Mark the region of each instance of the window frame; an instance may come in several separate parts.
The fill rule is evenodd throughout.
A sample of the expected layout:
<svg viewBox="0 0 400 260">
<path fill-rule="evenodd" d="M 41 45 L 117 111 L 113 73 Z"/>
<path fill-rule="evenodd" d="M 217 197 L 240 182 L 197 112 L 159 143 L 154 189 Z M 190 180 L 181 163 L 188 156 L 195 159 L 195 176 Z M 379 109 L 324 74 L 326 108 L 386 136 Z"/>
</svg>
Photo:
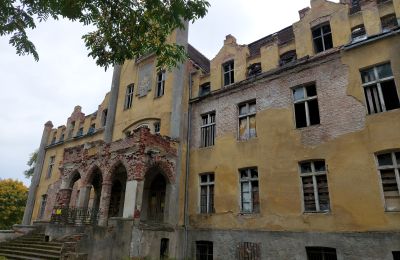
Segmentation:
<svg viewBox="0 0 400 260">
<path fill-rule="evenodd" d="M 222 82 L 223 87 L 231 85 L 235 83 L 234 75 L 235 69 L 234 59 L 227 61 L 222 64 Z M 229 83 L 225 81 L 225 75 L 228 74 L 229 79 Z M 230 67 L 227 67 L 228 65 Z M 227 68 L 227 71 L 226 69 Z"/>
<path fill-rule="evenodd" d="M 159 98 L 163 96 L 164 96 L 165 92 L 166 75 L 166 71 L 165 70 L 161 70 L 157 72 L 156 89 L 155 94 L 155 98 Z"/>
<path fill-rule="evenodd" d="M 47 201 L 48 195 L 46 194 L 44 194 L 40 197 L 42 198 L 40 204 L 38 215 L 38 219 L 42 220 L 44 218 L 46 206 L 47 206 Z"/>
<path fill-rule="evenodd" d="M 213 241 L 199 240 L 197 241 L 195 241 L 195 249 L 196 247 L 195 256 L 196 260 L 203 259 L 205 253 L 206 260 L 212 260 L 214 256 L 214 245 Z M 208 252 L 200 252 L 199 247 L 202 246 L 206 247 L 206 251 Z M 211 250 L 211 254 L 210 252 Z"/>
<path fill-rule="evenodd" d="M 244 102 L 239 103 L 237 106 L 237 113 L 238 119 L 237 128 L 238 130 L 237 137 L 239 141 L 244 141 L 252 139 L 257 137 L 257 128 L 255 125 L 255 131 L 254 136 L 250 136 L 250 117 L 254 116 L 256 124 L 257 126 L 257 119 L 256 121 L 257 115 L 257 104 L 256 99 L 252 99 Z M 241 138 L 240 131 L 240 122 L 242 118 L 246 118 L 246 130 L 248 134 L 243 138 Z M 247 109 L 247 113 L 242 115 L 240 114 L 240 110 L 243 105 L 245 105 Z M 250 107 L 254 102 L 255 108 L 255 112 L 250 112 Z"/>
<path fill-rule="evenodd" d="M 332 256 L 331 254 L 334 252 L 334 255 L 336 259 L 337 260 L 337 250 L 338 249 L 329 247 L 313 246 L 305 246 L 307 258 L 309 260 L 315 259 L 315 257 L 314 255 L 311 259 L 310 256 L 313 253 L 320 253 L 320 256 L 319 254 L 318 258 L 323 259 L 327 259 L 328 255 L 330 260 Z M 330 251 L 332 252 L 329 252 Z"/>
<path fill-rule="evenodd" d="M 239 169 L 239 177 L 240 205 L 240 213 L 243 214 L 258 214 L 261 212 L 260 193 L 260 184 L 258 171 L 258 167 L 245 167 L 247 168 L 243 168 Z M 249 183 L 250 203 L 250 210 L 246 212 L 243 208 L 243 197 L 242 183 L 247 183 L 245 182 Z M 257 181 L 258 187 L 258 211 L 255 211 L 254 208 L 253 187 L 252 183 L 253 181 Z M 251 175 L 251 171 L 254 170 L 257 172 L 257 177 L 255 178 L 254 179 Z M 245 171 L 247 175 L 246 177 L 242 178 L 242 175 L 241 177 L 243 171 Z"/>
<path fill-rule="evenodd" d="M 382 177 L 381 170 L 389 170 L 393 169 L 395 174 L 395 178 L 397 183 L 397 187 L 399 196 L 400 196 L 400 163 L 397 163 L 396 154 L 394 153 L 400 153 L 400 149 L 395 149 L 397 150 L 382 151 L 375 154 L 375 159 L 380 185 L 381 192 L 383 201 L 384 207 L 385 212 L 400 212 L 400 208 L 399 210 L 388 210 L 387 208 L 387 204 L 385 194 L 383 187 Z M 390 154 L 391 156 L 392 161 L 392 165 L 388 165 L 380 166 L 379 163 L 378 157 L 379 155 L 383 155 L 386 154 Z"/>
<path fill-rule="evenodd" d="M 215 175 L 212 171 L 207 173 L 203 173 L 199 175 L 199 188 L 200 186 L 199 193 L 199 213 L 202 214 L 211 214 L 215 213 L 215 199 L 214 201 L 215 195 L 214 197 L 215 191 Z M 207 211 L 203 212 L 202 201 L 202 187 L 206 187 L 206 210 Z M 207 180 L 206 182 L 202 182 L 202 178 L 203 176 L 207 176 Z M 211 196 L 210 189 L 211 185 L 213 188 L 212 197 L 211 201 Z M 212 182 L 211 180 L 211 175 L 213 178 Z M 212 204 L 209 202 L 212 201 Z"/>
<path fill-rule="evenodd" d="M 319 102 L 318 103 L 319 97 L 318 95 L 319 91 L 317 90 L 317 86 L 316 82 L 310 82 L 310 83 L 299 85 L 291 88 L 291 92 L 293 104 L 293 111 L 295 127 L 296 129 L 300 129 L 312 126 L 316 126 L 321 124 L 321 118 Z M 306 126 L 299 127 L 297 126 L 296 115 L 296 109 L 295 105 L 301 103 L 305 103 L 306 122 Z M 309 105 L 308 102 L 313 100 L 317 99 L 319 123 L 315 124 L 311 124 L 310 119 Z M 295 100 L 294 90 L 301 88 L 302 88 L 305 96 L 302 100 Z M 310 86 L 314 86 L 315 88 L 316 95 L 314 96 L 309 97 L 307 93 L 307 87 L 309 87 Z"/>
<path fill-rule="evenodd" d="M 329 189 L 328 170 L 326 162 L 324 159 L 314 159 L 310 160 L 307 160 L 298 162 L 298 169 L 301 185 L 301 190 L 302 206 L 303 214 L 312 213 L 328 213 L 332 211 L 330 194 Z M 318 190 L 318 187 L 317 176 L 322 176 L 324 175 L 326 176 L 328 192 L 329 205 L 327 210 L 321 210 L 320 205 Z M 315 204 L 315 210 L 306 210 L 305 202 L 304 189 L 304 185 L 303 178 L 306 177 L 312 177 L 313 183 L 314 200 Z M 301 164 L 303 164 L 304 163 L 311 163 L 311 172 L 309 173 L 302 173 L 301 168 Z M 316 172 L 314 162 L 324 162 L 325 167 L 325 171 L 320 171 Z"/>
<path fill-rule="evenodd" d="M 134 83 L 130 83 L 126 88 L 125 96 L 124 109 L 125 110 L 130 109 L 132 107 L 134 94 Z"/>
<path fill-rule="evenodd" d="M 202 114 L 201 115 L 200 136 L 200 147 L 202 148 L 211 147 L 215 145 L 216 131 L 216 111 L 215 110 Z M 204 124 L 204 118 L 207 117 L 207 123 Z M 204 133 L 208 133 L 208 135 L 202 134 Z M 210 139 L 210 132 L 212 137 Z M 211 121 L 213 117 L 214 121 Z"/>
<path fill-rule="evenodd" d="M 52 175 L 52 173 L 55 163 L 55 157 L 57 156 L 53 155 L 49 157 L 49 162 L 47 171 L 45 179 L 50 179 Z"/>
<path fill-rule="evenodd" d="M 391 111 L 386 109 L 386 106 L 384 100 L 381 83 L 387 82 L 388 81 L 393 80 L 398 100 L 400 101 L 399 98 L 399 91 L 398 91 L 394 75 L 393 74 L 393 70 L 391 64 L 391 62 L 386 62 L 377 64 L 374 65 L 369 67 L 363 68 L 359 70 L 361 79 L 361 85 L 363 89 L 363 91 L 365 103 L 367 115 L 371 115 Z M 374 112 L 368 110 L 368 107 L 372 108 L 374 107 L 372 103 L 372 96 L 371 92 L 368 98 L 370 99 L 368 101 L 367 97 L 368 93 L 366 93 L 366 87 L 369 87 L 375 85 L 376 85 L 378 93 L 378 97 L 380 102 L 382 106 L 382 111 L 377 111 L 376 113 L 374 108 Z M 379 78 L 378 69 L 376 69 L 380 66 L 387 65 L 385 64 L 389 64 L 392 74 L 392 76 L 383 78 Z M 364 83 L 363 84 L 362 73 L 371 69 L 375 72 L 374 73 L 375 80 Z M 395 108 L 398 109 L 400 108 Z"/>
<path fill-rule="evenodd" d="M 328 21 L 323 23 L 322 23 L 311 28 L 311 33 L 314 49 L 314 53 L 316 54 L 321 53 L 333 48 L 334 47 L 333 42 L 332 27 L 331 29 L 330 22 Z M 322 38 L 322 51 L 318 51 L 316 45 L 315 40 L 318 38 Z M 332 47 L 327 49 L 325 45 L 326 45 L 325 39 L 329 34 L 332 42 Z M 325 26 L 328 25 L 330 30 L 330 32 L 328 33 L 324 33 L 323 31 L 323 27 Z M 314 37 L 313 34 L 315 30 L 319 30 L 319 36 Z"/>
</svg>

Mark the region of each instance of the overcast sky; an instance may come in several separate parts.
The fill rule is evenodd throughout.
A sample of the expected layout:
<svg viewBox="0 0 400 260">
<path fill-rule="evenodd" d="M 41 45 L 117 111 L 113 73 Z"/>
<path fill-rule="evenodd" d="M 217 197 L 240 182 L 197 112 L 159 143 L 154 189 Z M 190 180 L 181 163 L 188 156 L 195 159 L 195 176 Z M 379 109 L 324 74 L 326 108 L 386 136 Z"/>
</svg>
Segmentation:
<svg viewBox="0 0 400 260">
<path fill-rule="evenodd" d="M 0 37 L 0 81 L 1 85 L 0 106 L 0 178 L 11 178 L 18 179 L 29 185 L 30 181 L 24 178 L 23 171 L 27 168 L 26 163 L 31 152 L 35 150 L 39 145 L 44 123 L 50 119 L 55 127 L 64 124 L 71 113 L 75 105 L 81 105 L 84 113 L 89 114 L 95 111 L 107 92 L 110 88 L 112 73 L 112 68 L 106 72 L 101 68 L 96 66 L 94 60 L 89 58 L 81 36 L 90 29 L 83 27 L 79 24 L 66 21 L 49 21 L 39 24 L 36 29 L 29 33 L 29 37 L 35 44 L 40 56 L 40 62 L 35 62 L 32 56 L 16 56 L 14 48 L 8 44 L 8 37 Z M 298 20 L 298 10 L 310 5 L 308 0 L 282 0 L 278 1 L 256 0 L 209 0 L 211 6 L 205 18 L 189 26 L 189 42 L 210 59 L 214 57 L 222 46 L 225 36 L 231 34 L 235 36 L 239 44 L 247 44 L 283 28 Z"/>
</svg>

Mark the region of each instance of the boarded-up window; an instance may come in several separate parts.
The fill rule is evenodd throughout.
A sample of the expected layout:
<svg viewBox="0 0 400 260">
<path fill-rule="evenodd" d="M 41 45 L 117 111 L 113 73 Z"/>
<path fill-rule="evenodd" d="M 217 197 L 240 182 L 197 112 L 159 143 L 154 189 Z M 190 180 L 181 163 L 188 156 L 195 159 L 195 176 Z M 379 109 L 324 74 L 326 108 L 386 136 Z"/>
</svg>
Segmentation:
<svg viewBox="0 0 400 260">
<path fill-rule="evenodd" d="M 258 176 L 258 172 L 257 168 L 249 168 L 245 169 L 239 170 L 240 174 L 240 178 L 241 198 L 241 211 L 244 213 L 260 213 L 259 187 Z"/>
<path fill-rule="evenodd" d="M 261 260 L 261 256 L 260 243 L 242 242 L 238 244 L 237 248 L 237 259 L 240 260 Z"/>
<path fill-rule="evenodd" d="M 379 154 L 377 155 L 378 167 L 381 177 L 382 185 L 385 201 L 385 209 L 388 211 L 400 211 L 400 173 L 399 175 L 400 169 L 400 150 L 395 152 Z"/>
<path fill-rule="evenodd" d="M 201 135 L 201 147 L 202 147 L 214 146 L 216 131 L 215 112 L 211 112 L 206 114 L 202 115 Z"/>
<path fill-rule="evenodd" d="M 200 213 L 213 213 L 214 211 L 214 176 L 213 172 L 208 174 L 204 174 L 200 175 Z"/>
<path fill-rule="evenodd" d="M 331 30 L 329 22 L 328 24 L 324 24 L 316 27 L 312 29 L 312 33 L 314 45 L 315 53 L 317 53 L 325 51 L 332 48 L 333 44 Z"/>
<path fill-rule="evenodd" d="M 308 260 L 337 260 L 336 250 L 335 248 L 321 247 L 306 247 L 307 257 Z"/>
<path fill-rule="evenodd" d="M 300 175 L 302 180 L 302 184 L 304 205 L 304 212 L 325 212 L 330 210 L 330 204 L 328 187 L 327 178 L 324 160 L 317 160 L 313 161 L 302 162 L 299 164 L 300 170 Z"/>
<path fill-rule="evenodd" d="M 293 95 L 295 115 L 296 125 L 297 128 L 307 127 L 307 126 L 319 124 L 320 122 L 319 109 L 317 97 L 317 93 L 315 84 L 304 86 L 300 86 L 293 89 Z"/>
<path fill-rule="evenodd" d="M 364 92 L 367 105 L 368 113 L 371 114 L 383 112 L 399 108 L 400 104 L 395 83 L 390 63 L 386 63 L 372 68 L 361 71 L 362 85 L 364 89 Z"/>
<path fill-rule="evenodd" d="M 213 242 L 209 241 L 196 241 L 196 260 L 212 260 L 213 258 Z"/>
<path fill-rule="evenodd" d="M 251 138 L 256 137 L 256 100 L 244 103 L 243 103 L 239 105 L 239 139 L 242 140 L 246 140 Z"/>
</svg>

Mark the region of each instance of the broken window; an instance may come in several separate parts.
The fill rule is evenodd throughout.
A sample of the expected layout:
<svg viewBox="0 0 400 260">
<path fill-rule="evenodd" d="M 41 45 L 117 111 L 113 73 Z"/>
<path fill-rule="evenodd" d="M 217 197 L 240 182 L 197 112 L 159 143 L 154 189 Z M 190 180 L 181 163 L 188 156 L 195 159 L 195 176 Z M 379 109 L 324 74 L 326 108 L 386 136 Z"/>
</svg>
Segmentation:
<svg viewBox="0 0 400 260">
<path fill-rule="evenodd" d="M 213 258 L 213 242 L 209 241 L 196 241 L 196 260 L 212 260 Z"/>
<path fill-rule="evenodd" d="M 328 24 L 324 24 L 319 26 L 312 29 L 312 33 L 314 45 L 315 53 L 317 53 L 325 51 L 332 48 L 333 44 L 331 30 L 329 22 Z"/>
<path fill-rule="evenodd" d="M 244 242 L 240 242 L 237 248 L 237 259 L 240 260 L 259 260 L 261 259 L 261 255 L 260 244 L 258 243 Z"/>
<path fill-rule="evenodd" d="M 83 134 L 83 127 L 80 127 L 78 130 L 77 135 L 76 133 L 76 137 L 81 137 Z"/>
<path fill-rule="evenodd" d="M 381 17 L 381 22 L 382 32 L 387 32 L 399 26 L 398 23 L 397 19 L 395 14 L 390 14 L 383 17 Z"/>
<path fill-rule="evenodd" d="M 350 14 L 351 14 L 361 11 L 360 1 L 358 0 L 353 0 L 351 1 Z"/>
<path fill-rule="evenodd" d="M 124 109 L 128 109 L 131 108 L 133 101 L 134 85 L 135 84 L 129 84 L 126 89 L 125 101 L 124 108 Z"/>
<path fill-rule="evenodd" d="M 294 88 L 293 90 L 294 108 L 295 112 L 296 128 L 300 128 L 318 124 L 320 123 L 319 109 L 318 104 L 316 86 L 315 84 L 311 84 L 313 85 L 302 86 Z"/>
<path fill-rule="evenodd" d="M 214 213 L 214 176 L 213 172 L 208 174 L 204 174 L 200 175 L 200 213 Z"/>
<path fill-rule="evenodd" d="M 223 69 L 223 85 L 226 86 L 234 83 L 234 60 L 227 62 L 222 65 Z"/>
<path fill-rule="evenodd" d="M 72 121 L 69 127 L 68 136 L 68 138 L 71 138 L 75 127 L 75 121 Z"/>
<path fill-rule="evenodd" d="M 400 251 L 392 251 L 393 256 L 393 260 L 400 260 Z"/>
<path fill-rule="evenodd" d="M 167 238 L 163 238 L 161 239 L 160 248 L 160 260 L 165 260 L 169 258 L 169 239 Z"/>
<path fill-rule="evenodd" d="M 280 66 L 282 66 L 291 62 L 295 61 L 297 58 L 296 50 L 292 50 L 290 51 L 289 51 L 285 53 L 283 53 L 280 57 Z"/>
<path fill-rule="evenodd" d="M 255 100 L 244 103 L 240 104 L 239 103 L 238 109 L 239 107 L 239 139 L 242 140 L 246 140 L 251 138 L 256 137 L 256 102 Z"/>
<path fill-rule="evenodd" d="M 307 259 L 310 260 L 335 260 L 337 259 L 336 250 L 335 248 L 323 247 L 306 247 Z"/>
<path fill-rule="evenodd" d="M 158 121 L 154 123 L 154 133 L 156 134 L 160 134 L 160 122 Z"/>
<path fill-rule="evenodd" d="M 398 108 L 400 107 L 400 105 L 395 83 L 390 63 L 386 63 L 372 68 L 361 71 L 362 85 L 364 89 L 364 92 L 368 110 L 368 113 L 371 114 L 383 112 Z"/>
<path fill-rule="evenodd" d="M 93 134 L 95 131 L 95 124 L 94 123 L 92 124 L 91 125 L 88 130 L 88 134 Z"/>
<path fill-rule="evenodd" d="M 261 73 L 262 71 L 261 63 L 254 63 L 252 64 L 248 67 L 247 72 L 248 77 L 250 77 Z"/>
<path fill-rule="evenodd" d="M 163 70 L 157 73 L 157 82 L 156 97 L 160 97 L 164 95 L 165 86 L 165 82 L 166 74 L 165 70 Z"/>
<path fill-rule="evenodd" d="M 243 169 L 239 171 L 240 175 L 241 200 L 241 211 L 244 213 L 259 213 L 260 211 L 259 191 L 258 172 L 257 168 L 246 168 L 248 169 Z"/>
<path fill-rule="evenodd" d="M 393 152 L 387 153 L 377 155 L 378 169 L 380 172 L 385 203 L 385 209 L 388 211 L 400 211 L 400 151 Z"/>
<path fill-rule="evenodd" d="M 366 32 L 365 28 L 363 24 L 357 26 L 352 28 L 352 40 L 353 42 L 363 40 L 367 38 Z"/>
<path fill-rule="evenodd" d="M 330 204 L 329 195 L 325 165 L 325 160 L 317 160 L 313 161 L 303 162 L 299 164 L 300 168 L 300 174 L 302 182 L 303 195 L 304 203 L 304 212 L 326 212 L 330 210 Z"/>
<path fill-rule="evenodd" d="M 200 85 L 199 92 L 199 96 L 203 96 L 209 94 L 211 90 L 211 87 L 210 82 L 205 82 L 207 83 L 202 83 L 204 84 Z"/>
<path fill-rule="evenodd" d="M 202 115 L 201 135 L 201 147 L 204 147 L 213 146 L 215 141 L 216 127 L 215 116 L 215 112 L 212 112 Z"/>
<path fill-rule="evenodd" d="M 51 156 L 49 159 L 48 171 L 47 172 L 46 179 L 49 179 L 51 177 L 53 168 L 54 166 L 55 156 Z"/>
<path fill-rule="evenodd" d="M 104 109 L 102 113 L 102 125 L 104 128 L 105 124 L 106 126 L 107 120 L 108 109 Z"/>
<path fill-rule="evenodd" d="M 45 195 L 42 195 L 42 199 L 41 200 L 39 212 L 38 219 L 43 219 L 44 215 L 47 202 L 47 194 L 43 194 Z"/>
</svg>

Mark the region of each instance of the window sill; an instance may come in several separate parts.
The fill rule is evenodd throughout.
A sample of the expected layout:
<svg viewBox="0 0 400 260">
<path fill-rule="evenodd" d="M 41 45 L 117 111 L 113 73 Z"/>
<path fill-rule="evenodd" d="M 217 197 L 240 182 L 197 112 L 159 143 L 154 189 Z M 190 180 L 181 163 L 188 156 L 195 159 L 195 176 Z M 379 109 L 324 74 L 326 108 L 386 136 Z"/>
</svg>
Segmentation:
<svg viewBox="0 0 400 260">
<path fill-rule="evenodd" d="M 258 136 L 255 136 L 250 138 L 244 139 L 237 139 L 237 142 L 240 143 L 251 142 L 253 140 L 257 141 L 258 140 Z"/>
<path fill-rule="evenodd" d="M 387 213 L 391 214 L 393 213 L 397 214 L 395 213 L 399 214 L 400 212 L 400 210 L 386 210 L 386 208 L 384 212 Z"/>
<path fill-rule="evenodd" d="M 155 96 L 154 99 L 157 100 L 163 97 L 164 95 L 164 94 L 160 96 Z"/>
<path fill-rule="evenodd" d="M 300 130 L 298 131 L 305 130 L 309 130 L 314 128 L 318 128 L 322 126 L 322 124 L 320 123 L 318 124 L 316 124 L 308 126 L 297 128 L 296 126 L 295 130 Z"/>
<path fill-rule="evenodd" d="M 327 215 L 331 215 L 332 212 L 329 210 L 327 211 L 303 211 L 303 215 L 313 215 L 320 214 Z"/>
<path fill-rule="evenodd" d="M 200 146 L 199 149 L 202 150 L 207 150 L 211 149 L 215 147 L 215 144 L 211 146 Z"/>
<path fill-rule="evenodd" d="M 393 109 L 381 112 L 370 114 L 369 115 L 367 111 L 367 115 L 366 113 L 367 117 L 372 117 L 388 113 L 395 113 L 400 111 L 400 108 L 395 108 L 397 109 Z"/>
<path fill-rule="evenodd" d="M 241 217 L 245 217 L 250 218 L 255 217 L 259 218 L 257 217 L 261 217 L 261 213 L 259 212 L 242 212 L 238 213 L 238 216 Z"/>
</svg>

